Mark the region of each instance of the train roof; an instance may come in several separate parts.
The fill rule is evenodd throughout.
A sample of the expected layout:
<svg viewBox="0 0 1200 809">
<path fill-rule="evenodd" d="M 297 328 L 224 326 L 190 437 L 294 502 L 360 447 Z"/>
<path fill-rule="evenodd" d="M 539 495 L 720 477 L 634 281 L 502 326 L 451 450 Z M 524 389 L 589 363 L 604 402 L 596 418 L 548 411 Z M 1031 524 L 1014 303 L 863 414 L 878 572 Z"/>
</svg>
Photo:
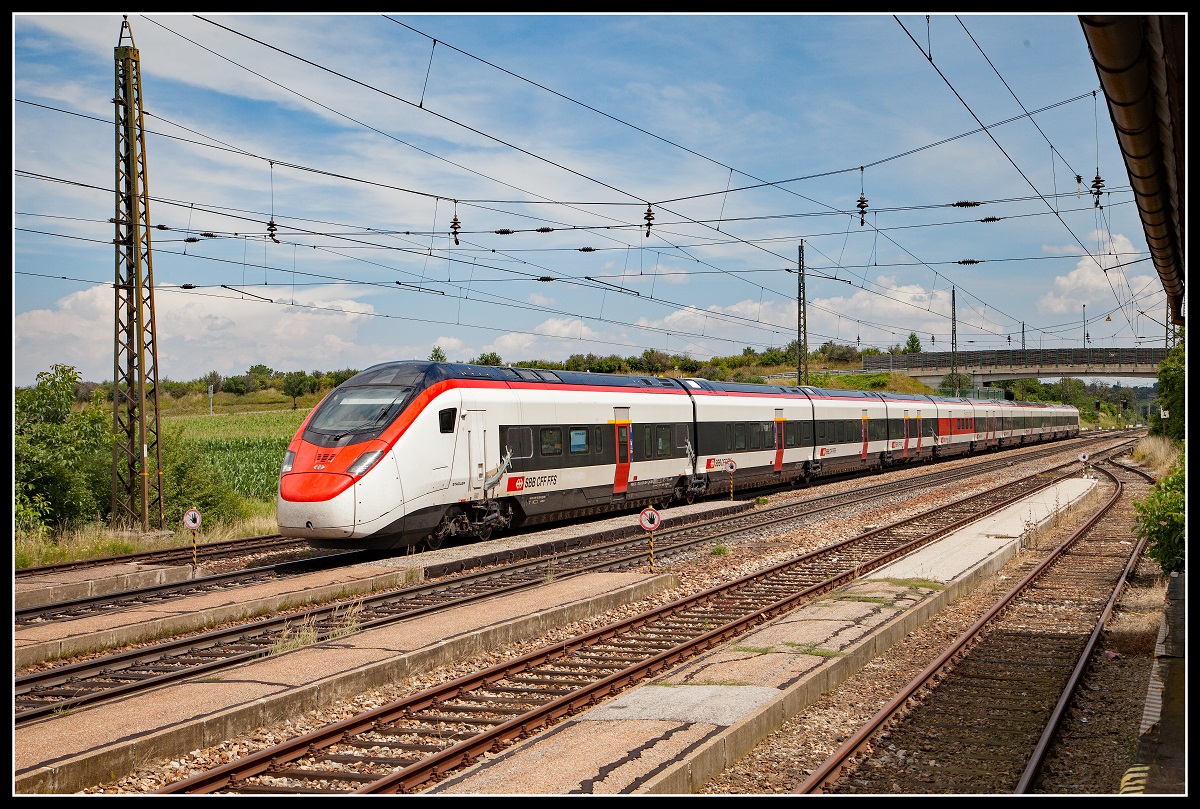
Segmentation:
<svg viewBox="0 0 1200 809">
<path fill-rule="evenodd" d="M 345 384 L 353 386 L 380 384 L 422 384 L 426 387 L 448 379 L 482 379 L 495 381 L 660 389 L 679 389 L 679 381 L 674 379 L 645 376 L 537 369 L 503 366 L 488 366 L 465 363 L 449 363 L 407 360 L 384 363 L 370 367 L 351 378 Z"/>
<path fill-rule="evenodd" d="M 724 382 L 698 378 L 682 378 L 537 369 L 506 366 L 488 366 L 465 363 L 452 363 L 423 360 L 405 360 L 377 364 L 360 372 L 343 384 L 350 386 L 379 385 L 404 385 L 424 388 L 444 380 L 455 379 L 482 379 L 506 382 L 637 388 L 642 389 L 685 389 L 735 393 L 781 394 L 814 398 L 871 399 L 890 401 L 931 401 L 937 403 L 978 404 L 1076 409 L 1069 405 L 1007 400 L 977 400 L 960 397 L 891 392 L 881 392 L 736 382 Z"/>
</svg>

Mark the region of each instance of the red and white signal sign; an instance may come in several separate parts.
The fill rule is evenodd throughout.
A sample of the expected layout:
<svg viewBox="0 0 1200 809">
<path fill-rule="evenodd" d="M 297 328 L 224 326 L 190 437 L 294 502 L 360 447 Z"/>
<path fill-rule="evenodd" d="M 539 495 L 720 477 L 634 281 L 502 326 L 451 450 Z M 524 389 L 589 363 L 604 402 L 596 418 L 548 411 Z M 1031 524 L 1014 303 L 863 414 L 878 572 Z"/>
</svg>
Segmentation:
<svg viewBox="0 0 1200 809">
<path fill-rule="evenodd" d="M 725 464 L 726 471 L 732 474 L 736 470 L 737 466 L 736 462 L 732 459 L 728 459 Z"/>
<path fill-rule="evenodd" d="M 190 529 L 194 530 L 199 528 L 201 524 L 201 516 L 199 511 L 195 509 L 189 509 L 185 514 L 183 520 L 185 526 Z"/>
<path fill-rule="evenodd" d="M 640 513 L 639 522 L 641 528 L 649 532 L 657 529 L 661 524 L 662 520 L 660 514 L 653 508 L 646 508 Z"/>
</svg>

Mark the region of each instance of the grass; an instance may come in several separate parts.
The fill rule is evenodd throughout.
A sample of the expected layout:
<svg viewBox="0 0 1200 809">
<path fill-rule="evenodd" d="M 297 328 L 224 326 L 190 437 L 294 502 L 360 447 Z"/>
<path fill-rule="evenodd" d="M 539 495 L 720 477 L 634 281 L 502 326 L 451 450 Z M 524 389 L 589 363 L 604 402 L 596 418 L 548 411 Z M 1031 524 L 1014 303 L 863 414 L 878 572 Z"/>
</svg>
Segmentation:
<svg viewBox="0 0 1200 809">
<path fill-rule="evenodd" d="M 1161 436 L 1147 436 L 1137 443 L 1133 451 L 1132 456 L 1136 461 L 1157 477 L 1164 475 L 1168 472 L 1182 453 L 1182 447 L 1168 438 Z"/>
</svg>

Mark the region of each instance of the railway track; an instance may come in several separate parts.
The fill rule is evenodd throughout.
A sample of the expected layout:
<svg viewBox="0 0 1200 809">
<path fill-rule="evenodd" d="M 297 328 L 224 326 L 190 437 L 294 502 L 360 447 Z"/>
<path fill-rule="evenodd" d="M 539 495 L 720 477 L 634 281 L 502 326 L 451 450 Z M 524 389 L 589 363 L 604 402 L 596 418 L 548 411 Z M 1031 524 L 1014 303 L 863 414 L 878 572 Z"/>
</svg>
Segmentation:
<svg viewBox="0 0 1200 809">
<path fill-rule="evenodd" d="M 338 553 L 195 578 L 184 581 L 65 601 L 14 610 L 14 624 L 17 628 L 59 621 L 75 620 L 119 610 L 164 603 L 182 598 L 228 590 L 303 575 L 317 571 L 359 563 L 378 557 L 376 552 L 353 551 Z"/>
<path fill-rule="evenodd" d="M 306 540 L 287 538 L 277 533 L 225 541 L 199 544 L 195 548 L 181 547 L 98 558 L 16 569 L 15 577 L 19 579 L 77 570 L 88 570 L 113 565 L 129 564 L 138 565 L 183 565 L 244 556 L 260 553 L 298 552 L 310 547 Z"/>
<path fill-rule="evenodd" d="M 319 642 L 538 586 L 551 577 L 559 579 L 586 573 L 644 568 L 651 558 L 641 534 L 632 532 L 628 539 L 603 542 L 582 539 L 526 549 L 528 557 L 469 573 L 470 568 L 483 566 L 483 560 L 463 560 L 444 570 L 430 569 L 426 575 L 436 580 L 427 583 L 308 610 L 300 614 L 269 618 L 25 674 L 14 679 L 14 719 L 17 725 L 118 696 L 124 696 L 171 682 L 205 674 L 280 651 L 302 629 L 311 642 Z M 1009 466 L 1009 461 L 988 460 L 961 469 L 877 484 L 856 491 L 801 500 L 743 514 L 660 531 L 656 553 L 659 561 L 706 549 L 733 536 L 742 542 L 851 506 L 860 509 L 930 488 L 935 481 L 942 486 Z"/>
<path fill-rule="evenodd" d="M 1099 470 L 1116 485 L 1105 507 L 1028 572 L 1008 593 L 848 740 L 794 792 L 800 794 L 898 794 L 902 793 L 1017 794 L 1033 791 L 1039 769 L 1118 598 L 1145 545 L 1123 541 L 1134 514 L 1132 499 L 1144 496 L 1152 477 L 1109 459 Z"/>
<path fill-rule="evenodd" d="M 488 753 L 493 753 L 574 713 L 810 601 L 983 516 L 1056 482 L 1056 476 L 1040 473 L 955 503 L 826 547 L 658 609 L 440 685 L 163 788 L 162 793 L 380 793 L 417 791 Z"/>
<path fill-rule="evenodd" d="M 124 696 L 275 653 L 299 634 L 298 627 L 315 643 L 465 605 L 498 595 L 539 586 L 551 577 L 558 579 L 586 573 L 644 568 L 651 558 L 641 534 L 632 532 L 628 539 L 599 542 L 594 538 L 552 543 L 525 550 L 528 557 L 469 573 L 470 568 L 483 567 L 483 560 L 463 560 L 445 568 L 426 571 L 432 582 L 308 610 L 300 614 L 270 618 L 24 674 L 14 679 L 14 721 L 19 724 L 119 696 Z M 878 484 L 848 493 L 806 499 L 752 512 L 660 531 L 656 553 L 660 561 L 711 547 L 734 536 L 742 543 L 850 506 L 860 509 L 930 488 L 935 479 L 941 486 L 986 473 L 1011 462 L 991 460 L 955 470 Z"/>
</svg>

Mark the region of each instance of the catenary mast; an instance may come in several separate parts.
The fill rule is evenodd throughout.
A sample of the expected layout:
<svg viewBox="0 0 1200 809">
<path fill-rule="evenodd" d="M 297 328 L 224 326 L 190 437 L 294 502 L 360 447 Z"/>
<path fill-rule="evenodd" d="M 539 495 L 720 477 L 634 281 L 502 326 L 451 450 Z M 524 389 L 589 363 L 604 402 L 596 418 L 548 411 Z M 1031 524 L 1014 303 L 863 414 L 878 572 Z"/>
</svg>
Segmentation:
<svg viewBox="0 0 1200 809">
<path fill-rule="evenodd" d="M 116 136 L 115 288 L 114 431 L 112 478 L 112 521 L 119 526 L 162 529 L 164 523 L 158 413 L 158 384 L 148 192 L 139 54 L 125 16 L 115 52 L 115 93 L 114 100 Z"/>
</svg>

